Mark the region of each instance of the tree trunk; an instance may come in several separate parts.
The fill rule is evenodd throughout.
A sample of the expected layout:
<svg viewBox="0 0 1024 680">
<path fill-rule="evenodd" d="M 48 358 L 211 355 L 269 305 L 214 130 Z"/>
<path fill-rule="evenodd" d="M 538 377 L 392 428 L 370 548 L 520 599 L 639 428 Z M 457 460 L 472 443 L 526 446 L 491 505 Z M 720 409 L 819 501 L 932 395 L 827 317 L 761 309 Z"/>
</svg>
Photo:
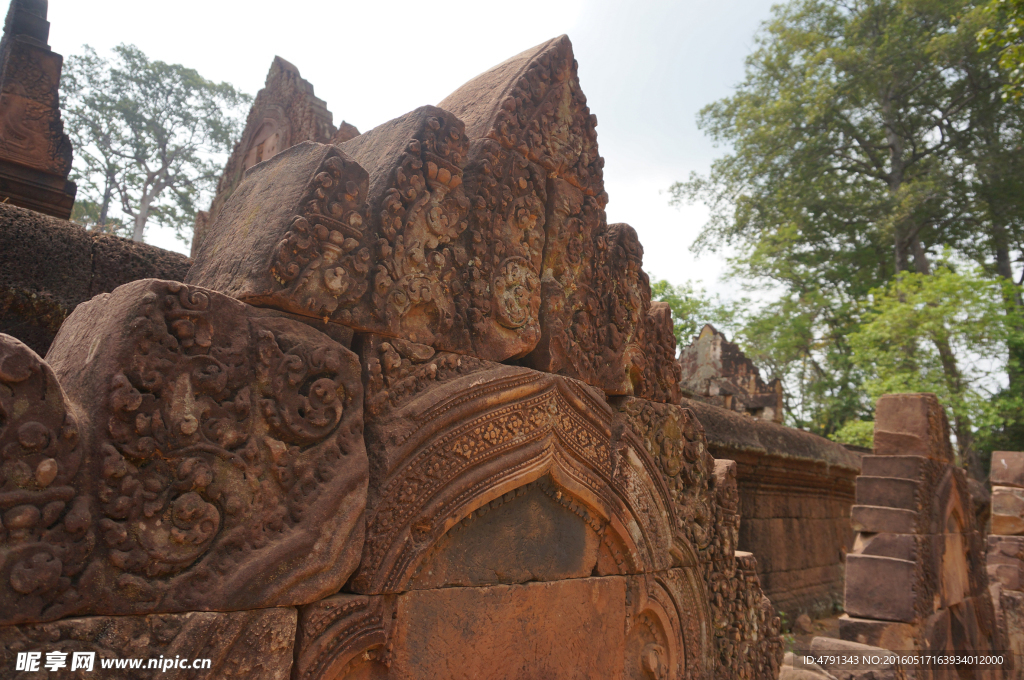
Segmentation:
<svg viewBox="0 0 1024 680">
<path fill-rule="evenodd" d="M 134 224 L 132 240 L 138 242 L 143 242 L 143 238 L 145 226 L 153 197 L 149 194 L 144 194 L 140 203 L 139 209 L 134 219 Z"/>
<path fill-rule="evenodd" d="M 957 447 L 960 454 L 961 461 L 970 476 L 980 481 L 985 481 L 985 476 L 978 453 L 974 446 L 974 440 L 971 419 L 964 411 L 963 407 L 955 404 L 951 407 L 953 411 L 953 427 L 957 440 Z M 962 377 L 954 355 L 946 337 L 935 337 L 933 339 L 939 354 L 948 390 L 951 395 L 961 396 L 964 390 Z"/>
<path fill-rule="evenodd" d="M 98 224 L 102 226 L 107 224 L 108 213 L 114 187 L 114 183 L 115 179 L 113 170 L 108 168 L 105 181 L 104 193 L 98 220 Z"/>
<path fill-rule="evenodd" d="M 926 249 L 916 233 L 911 239 L 911 246 L 914 256 L 914 265 L 916 273 L 928 275 L 931 274 L 930 264 Z"/>
<path fill-rule="evenodd" d="M 882 94 L 881 106 L 886 137 L 889 146 L 890 160 L 890 171 L 888 179 L 888 188 L 890 196 L 897 203 L 904 178 L 905 169 L 904 148 L 904 141 L 897 132 L 893 114 L 890 93 L 886 91 Z M 900 221 L 893 225 L 894 229 L 894 242 L 895 274 L 909 270 L 910 231 L 906 222 Z"/>
<path fill-rule="evenodd" d="M 1020 290 L 1014 281 L 1010 253 L 1005 225 L 999 220 L 997 216 L 993 215 L 993 239 L 997 272 L 998 276 L 1011 284 L 1013 293 L 1004 294 L 1004 302 L 1008 316 L 1019 312 L 1024 305 L 1021 298 Z M 1024 380 L 1021 370 L 1024 365 L 1024 347 L 1021 342 L 1012 339 L 1008 344 L 1008 361 L 1007 372 L 1009 388 L 1011 392 L 1018 388 Z M 1017 332 L 1024 330 L 1018 327 Z"/>
</svg>

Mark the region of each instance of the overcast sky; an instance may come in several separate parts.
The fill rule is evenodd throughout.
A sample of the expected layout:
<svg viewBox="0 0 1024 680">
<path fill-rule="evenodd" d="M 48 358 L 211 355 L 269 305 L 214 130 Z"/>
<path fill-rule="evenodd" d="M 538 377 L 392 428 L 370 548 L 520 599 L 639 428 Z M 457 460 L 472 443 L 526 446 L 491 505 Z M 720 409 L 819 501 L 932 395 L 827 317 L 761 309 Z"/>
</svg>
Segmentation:
<svg viewBox="0 0 1024 680">
<path fill-rule="evenodd" d="M 626 3 L 603 0 L 521 0 L 515 3 L 463 2 L 375 2 L 180 0 L 165 3 L 134 0 L 49 0 L 51 48 L 67 57 L 88 43 L 102 53 L 121 42 L 137 44 L 150 58 L 187 65 L 213 81 L 226 81 L 253 95 L 261 88 L 275 54 L 295 64 L 333 113 L 335 125 L 346 119 L 363 132 L 421 105 L 437 103 L 467 80 L 515 54 L 565 32 L 573 42 L 582 87 L 598 120 L 599 146 L 604 159 L 609 222 L 627 222 L 637 229 L 645 249 L 645 270 L 678 284 L 690 278 L 728 296 L 732 291 L 718 280 L 724 262 L 715 256 L 692 257 L 688 249 L 705 221 L 706 211 L 700 206 L 678 209 L 668 206 L 667 188 L 693 171 L 705 172 L 720 149 L 714 149 L 695 125 L 699 108 L 728 94 L 739 80 L 758 25 L 768 18 L 772 0 L 693 0 Z M 149 227 L 145 240 L 163 247 L 188 252 L 172 235 Z"/>
</svg>

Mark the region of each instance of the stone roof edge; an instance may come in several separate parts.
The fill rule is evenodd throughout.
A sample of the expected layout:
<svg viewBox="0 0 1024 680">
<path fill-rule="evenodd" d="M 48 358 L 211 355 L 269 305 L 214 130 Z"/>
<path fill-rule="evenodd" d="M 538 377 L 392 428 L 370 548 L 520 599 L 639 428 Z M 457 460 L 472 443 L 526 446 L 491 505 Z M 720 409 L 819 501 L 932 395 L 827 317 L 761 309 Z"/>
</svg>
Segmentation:
<svg viewBox="0 0 1024 680">
<path fill-rule="evenodd" d="M 705 402 L 683 398 L 679 405 L 692 409 L 704 428 L 709 444 L 742 452 L 750 452 L 786 458 L 796 458 L 818 462 L 859 472 L 861 468 L 861 453 L 848 449 L 842 445 L 809 432 L 740 414 Z"/>
</svg>

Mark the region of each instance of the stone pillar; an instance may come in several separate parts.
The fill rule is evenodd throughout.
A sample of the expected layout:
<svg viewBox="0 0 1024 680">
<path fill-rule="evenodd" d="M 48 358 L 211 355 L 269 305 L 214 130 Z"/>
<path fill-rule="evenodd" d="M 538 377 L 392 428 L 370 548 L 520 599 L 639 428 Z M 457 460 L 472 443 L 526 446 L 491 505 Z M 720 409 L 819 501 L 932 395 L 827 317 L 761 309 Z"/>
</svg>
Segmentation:
<svg viewBox="0 0 1024 680">
<path fill-rule="evenodd" d="M 76 184 L 67 180 L 72 164 L 72 147 L 68 136 L 64 132 L 59 106 L 58 91 L 62 66 L 62 56 L 51 51 L 48 42 L 47 0 L 11 0 L 0 46 L 0 201 L 65 219 L 70 217 L 76 194 Z"/>
<path fill-rule="evenodd" d="M 954 466 L 946 416 L 936 397 L 930 394 L 900 394 L 882 396 L 876 407 L 875 455 L 864 455 L 851 518 L 856 535 L 854 549 L 847 557 L 845 604 L 847 614 L 840 622 L 841 639 L 896 650 L 918 650 L 933 653 L 998 650 L 1000 646 L 994 630 L 994 617 L 982 561 L 984 542 L 976 524 L 964 470 Z M 918 677 L 955 677 L 957 670 L 952 665 L 918 669 Z"/>
<path fill-rule="evenodd" d="M 1010 677 L 1017 679 L 1024 678 L 1024 586 L 1024 488 L 1024 452 L 994 452 L 992 458 L 991 477 L 993 506 L 991 532 L 988 538 L 987 567 L 990 589 L 1000 631 L 1007 643 L 1007 652 L 1012 652 L 1017 663 Z"/>
</svg>

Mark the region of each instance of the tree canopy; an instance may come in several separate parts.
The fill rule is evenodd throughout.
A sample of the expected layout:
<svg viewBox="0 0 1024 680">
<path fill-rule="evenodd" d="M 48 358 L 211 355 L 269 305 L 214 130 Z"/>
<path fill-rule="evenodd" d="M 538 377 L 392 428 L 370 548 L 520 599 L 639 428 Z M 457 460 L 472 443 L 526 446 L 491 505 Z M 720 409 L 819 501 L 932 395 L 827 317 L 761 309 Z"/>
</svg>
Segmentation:
<svg viewBox="0 0 1024 680">
<path fill-rule="evenodd" d="M 195 218 L 197 198 L 215 186 L 225 154 L 239 135 L 250 98 L 227 83 L 213 83 L 185 66 L 149 60 L 136 46 L 122 45 L 115 48 L 111 59 L 102 58 L 90 47 L 66 60 L 61 82 L 62 106 L 67 128 L 75 146 L 75 179 L 80 183 L 78 217 L 142 241 L 149 220 L 174 228 L 185 241 Z M 111 208 L 115 206 L 123 217 L 112 217 Z"/>
<path fill-rule="evenodd" d="M 1004 97 L 1018 101 L 1024 96 L 1024 0 L 993 0 L 987 9 L 993 17 L 995 26 L 984 27 L 979 33 L 979 39 L 985 49 L 995 49 L 999 51 L 999 64 L 1006 72 L 1008 81 L 1004 88 Z"/>
<path fill-rule="evenodd" d="M 747 313 L 737 333 L 741 347 L 787 387 L 790 423 L 827 436 L 864 431 L 878 389 L 938 390 L 947 400 L 960 453 L 975 475 L 980 475 L 977 438 L 1014 424 L 977 408 L 981 382 L 992 393 L 1018 386 L 1020 280 L 1024 235 L 1024 173 L 1020 173 L 1023 113 L 999 95 L 1008 81 L 994 53 L 981 50 L 976 37 L 994 21 L 992 12 L 971 0 L 794 0 L 777 8 L 757 36 L 744 78 L 731 96 L 703 108 L 697 121 L 715 143 L 727 149 L 706 175 L 695 175 L 671 188 L 674 203 L 703 201 L 712 214 L 693 247 L 698 252 L 731 247 L 730 275 L 764 291 L 768 301 Z M 1001 352 L 996 377 L 978 382 L 968 368 L 979 351 L 977 317 L 951 313 L 950 282 L 965 286 L 968 279 L 985 290 L 986 325 L 997 324 L 999 340 L 983 347 Z"/>
</svg>

